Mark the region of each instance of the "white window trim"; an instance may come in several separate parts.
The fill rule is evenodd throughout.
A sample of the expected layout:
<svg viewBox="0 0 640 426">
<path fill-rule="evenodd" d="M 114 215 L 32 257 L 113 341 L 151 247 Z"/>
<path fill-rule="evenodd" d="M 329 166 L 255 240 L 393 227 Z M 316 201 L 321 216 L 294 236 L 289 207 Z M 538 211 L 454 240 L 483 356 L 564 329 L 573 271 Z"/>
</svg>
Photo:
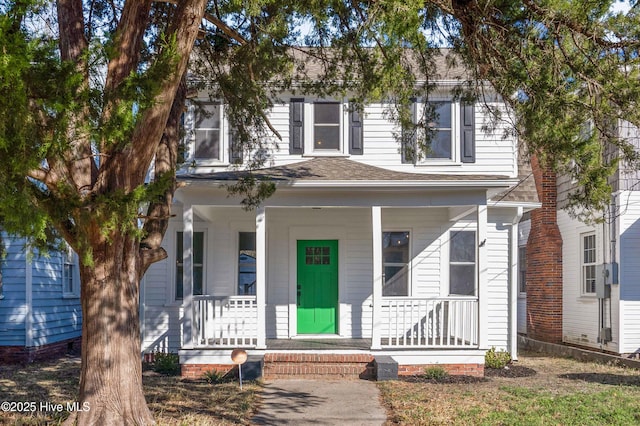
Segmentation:
<svg viewBox="0 0 640 426">
<path fill-rule="evenodd" d="M 183 226 L 172 226 L 170 225 L 167 230 L 166 235 L 171 235 L 171 244 L 164 249 L 167 251 L 169 264 L 168 268 L 168 281 L 165 306 L 170 307 L 183 306 L 183 299 L 176 299 L 176 276 L 177 268 L 176 261 L 177 257 L 176 249 L 178 232 L 184 232 Z M 203 278 L 203 294 L 208 294 L 207 282 L 208 284 L 207 275 L 208 265 L 210 262 L 209 256 L 210 254 L 208 249 L 209 245 L 209 229 L 201 226 L 194 226 L 193 232 L 203 232 L 203 249 L 204 253 Z"/>
<path fill-rule="evenodd" d="M 80 287 L 79 264 L 79 260 L 78 255 L 67 245 L 66 252 L 61 252 L 60 262 L 61 268 L 62 290 L 62 298 L 80 298 Z M 72 290 L 67 292 L 66 286 L 68 278 L 65 272 L 65 267 L 68 263 L 72 266 L 72 275 L 71 279 L 72 283 Z"/>
<path fill-rule="evenodd" d="M 342 100 L 318 98 L 312 99 L 305 98 L 304 105 L 304 152 L 303 157 L 332 157 L 343 156 L 348 157 L 348 140 L 349 136 L 348 115 L 348 102 Z M 340 108 L 340 134 L 339 149 L 335 150 L 331 149 L 314 149 L 314 103 L 338 103 Z"/>
<path fill-rule="evenodd" d="M 464 220 L 454 224 L 443 232 L 442 236 L 443 240 L 441 244 L 441 296 L 454 298 L 457 297 L 465 298 L 472 297 L 478 297 L 478 269 L 477 246 L 477 238 L 478 234 L 477 223 L 474 221 L 468 221 Z M 475 279 L 474 289 L 475 295 L 471 296 L 459 295 L 450 293 L 450 243 L 451 233 L 463 231 L 475 232 L 476 238 L 476 255 L 474 281 Z"/>
<path fill-rule="evenodd" d="M 415 166 L 424 166 L 461 165 L 463 164 L 460 157 L 460 115 L 461 102 L 458 100 L 454 101 L 451 97 L 441 96 L 434 97 L 430 97 L 428 102 L 450 102 L 451 106 L 451 131 L 452 135 L 451 142 L 451 159 L 439 158 L 429 158 L 425 157 L 415 162 Z M 419 117 L 418 113 L 425 105 L 425 99 L 420 99 L 414 103 L 413 108 L 417 108 L 414 112 L 415 116 Z"/>
<path fill-rule="evenodd" d="M 197 105 L 191 104 L 188 108 L 188 119 L 185 123 L 185 127 L 191 129 L 187 137 L 188 158 L 185 163 L 188 165 L 194 165 L 197 167 L 222 166 L 228 166 L 230 163 L 229 142 L 229 127 L 228 120 L 226 116 L 226 106 L 222 103 L 219 104 L 220 110 L 220 135 L 218 159 L 195 159 L 196 141 L 196 125 Z M 214 103 L 209 101 L 199 100 L 203 103 Z"/>
<path fill-rule="evenodd" d="M 593 266 L 595 267 L 598 263 L 598 239 L 597 234 L 594 230 L 589 232 L 581 233 L 580 236 L 580 250 L 579 259 L 580 281 L 580 296 L 588 298 L 596 298 L 596 291 L 592 292 L 586 292 L 586 277 L 584 271 L 584 266 Z M 584 263 L 584 252 L 585 248 L 584 239 L 590 236 L 594 236 L 594 248 L 595 254 L 593 263 Z"/>
<path fill-rule="evenodd" d="M 381 296 L 385 299 L 410 298 L 414 295 L 413 283 L 416 281 L 414 275 L 415 270 L 414 265 L 414 255 L 413 251 L 414 241 L 413 243 L 414 236 L 413 227 L 402 227 L 382 228 L 381 235 L 390 232 L 409 232 L 409 237 L 408 254 L 409 258 L 407 264 L 409 269 L 408 273 L 407 294 L 406 296 Z M 384 266 L 385 266 L 383 249 L 382 245 L 384 241 L 380 241 L 382 258 L 381 259 L 383 276 L 384 274 Z"/>
</svg>

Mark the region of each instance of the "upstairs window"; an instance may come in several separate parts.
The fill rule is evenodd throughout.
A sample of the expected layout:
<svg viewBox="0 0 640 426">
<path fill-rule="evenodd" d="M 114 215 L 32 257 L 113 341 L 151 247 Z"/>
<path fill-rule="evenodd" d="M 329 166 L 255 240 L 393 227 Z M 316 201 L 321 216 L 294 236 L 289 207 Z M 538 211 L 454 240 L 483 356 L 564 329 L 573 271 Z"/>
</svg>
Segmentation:
<svg viewBox="0 0 640 426">
<path fill-rule="evenodd" d="M 581 273 L 582 277 L 582 293 L 591 295 L 596 293 L 596 237 L 595 233 L 590 233 L 581 235 L 582 243 Z"/>
<path fill-rule="evenodd" d="M 465 163 L 475 163 L 474 105 L 450 101 L 431 101 L 427 103 L 416 101 L 413 105 L 413 122 L 417 125 L 412 129 L 403 130 L 402 153 L 402 163 L 431 164 L 445 161 Z"/>
<path fill-rule="evenodd" d="M 196 108 L 195 119 L 195 143 L 194 160 L 221 160 L 221 147 L 222 125 L 221 105 L 216 103 L 204 103 Z"/>
<path fill-rule="evenodd" d="M 426 158 L 449 159 L 453 159 L 452 120 L 452 102 L 432 102 L 431 106 L 434 112 L 434 117 L 428 124 L 432 138 L 430 142 L 429 148 L 425 154 Z"/>
<path fill-rule="evenodd" d="M 333 101 L 320 101 L 310 102 L 302 98 L 293 98 L 290 102 L 290 123 L 289 150 L 290 154 L 335 155 L 363 155 L 363 129 L 361 112 L 356 109 L 347 107 L 346 103 Z"/>
<path fill-rule="evenodd" d="M 476 235 L 475 231 L 451 231 L 449 244 L 450 246 L 450 255 L 449 259 L 450 267 L 450 295 L 475 296 L 476 270 Z"/>
<path fill-rule="evenodd" d="M 315 102 L 314 104 L 313 143 L 314 150 L 339 150 L 341 137 L 340 118 L 341 113 L 340 108 L 340 104 L 336 102 Z"/>
</svg>

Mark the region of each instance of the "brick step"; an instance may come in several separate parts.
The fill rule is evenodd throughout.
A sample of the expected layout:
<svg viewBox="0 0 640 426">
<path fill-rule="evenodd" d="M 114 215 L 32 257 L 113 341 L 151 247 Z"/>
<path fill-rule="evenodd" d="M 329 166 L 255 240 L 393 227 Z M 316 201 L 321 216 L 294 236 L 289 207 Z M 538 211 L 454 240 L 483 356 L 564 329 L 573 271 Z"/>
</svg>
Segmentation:
<svg viewBox="0 0 640 426">
<path fill-rule="evenodd" d="M 271 353 L 265 355 L 262 374 L 264 379 L 303 378 L 327 378 L 370 379 L 375 378 L 374 359 L 373 355 L 359 354 L 307 354 L 285 353 Z"/>
</svg>

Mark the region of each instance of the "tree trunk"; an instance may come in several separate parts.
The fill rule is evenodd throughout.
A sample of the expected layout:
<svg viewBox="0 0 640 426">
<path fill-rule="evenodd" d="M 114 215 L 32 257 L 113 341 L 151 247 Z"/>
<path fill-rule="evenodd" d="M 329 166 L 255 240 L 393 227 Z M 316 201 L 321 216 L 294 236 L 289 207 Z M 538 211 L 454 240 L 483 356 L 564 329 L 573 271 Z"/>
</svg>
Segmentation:
<svg viewBox="0 0 640 426">
<path fill-rule="evenodd" d="M 93 266 L 81 266 L 83 327 L 82 348 L 82 364 L 80 381 L 79 404 L 81 411 L 77 412 L 76 422 L 80 425 L 143 425 L 155 423 L 143 395 L 140 349 L 139 298 L 140 266 L 139 241 L 134 237 L 115 230 L 106 240 L 97 230 L 90 238 L 89 243 L 93 249 Z"/>
</svg>

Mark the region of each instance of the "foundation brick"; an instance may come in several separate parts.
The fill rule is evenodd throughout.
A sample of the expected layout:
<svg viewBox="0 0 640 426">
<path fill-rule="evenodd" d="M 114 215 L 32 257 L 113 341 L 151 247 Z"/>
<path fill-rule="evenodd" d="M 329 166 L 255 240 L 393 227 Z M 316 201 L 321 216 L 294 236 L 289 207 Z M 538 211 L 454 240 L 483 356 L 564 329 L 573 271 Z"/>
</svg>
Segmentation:
<svg viewBox="0 0 640 426">
<path fill-rule="evenodd" d="M 398 365 L 398 376 L 410 376 L 423 374 L 428 367 L 442 367 L 449 375 L 465 375 L 477 377 L 484 377 L 484 364 L 422 364 L 420 365 Z"/>
<path fill-rule="evenodd" d="M 81 337 L 75 338 L 36 347 L 12 346 L 0 346 L 0 364 L 23 364 L 44 361 L 59 358 L 68 354 L 79 352 L 81 347 Z"/>
</svg>

